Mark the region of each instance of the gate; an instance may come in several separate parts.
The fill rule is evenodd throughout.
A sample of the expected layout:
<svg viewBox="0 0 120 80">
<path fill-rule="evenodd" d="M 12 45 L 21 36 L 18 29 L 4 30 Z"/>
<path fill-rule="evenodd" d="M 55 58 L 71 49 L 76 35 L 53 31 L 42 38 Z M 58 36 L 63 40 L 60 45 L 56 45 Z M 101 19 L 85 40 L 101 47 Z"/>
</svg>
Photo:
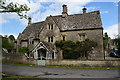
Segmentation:
<svg viewBox="0 0 120 80">
<path fill-rule="evenodd" d="M 45 62 L 46 62 L 45 58 L 41 56 L 40 58 L 41 59 L 37 61 L 38 65 L 41 66 L 45 66 Z"/>
</svg>

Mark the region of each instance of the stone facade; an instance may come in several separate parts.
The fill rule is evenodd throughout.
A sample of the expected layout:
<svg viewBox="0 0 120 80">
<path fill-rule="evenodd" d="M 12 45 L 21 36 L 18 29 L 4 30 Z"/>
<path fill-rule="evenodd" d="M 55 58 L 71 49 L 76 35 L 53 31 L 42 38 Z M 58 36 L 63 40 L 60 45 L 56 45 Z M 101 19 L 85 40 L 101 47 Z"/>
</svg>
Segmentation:
<svg viewBox="0 0 120 80">
<path fill-rule="evenodd" d="M 46 55 L 49 54 L 53 55 L 51 54 L 57 55 L 57 57 L 55 56 L 54 55 L 54 59 L 58 59 L 62 59 L 61 55 L 62 51 L 57 52 L 56 49 L 56 47 L 54 45 L 55 42 L 59 40 L 67 40 L 78 41 L 82 41 L 86 39 L 87 38 L 96 42 L 97 42 L 98 45 L 97 46 L 94 50 L 92 55 L 91 56 L 92 60 L 94 57 L 95 59 L 102 58 L 104 57 L 103 50 L 103 31 L 102 24 L 100 16 L 100 12 L 99 11 L 95 11 L 86 13 L 86 8 L 83 9 L 83 13 L 81 14 L 77 14 L 69 15 L 67 12 L 67 5 L 63 5 L 63 10 L 62 15 L 52 16 L 51 15 L 47 17 L 45 21 L 36 23 L 30 24 L 31 21 L 29 21 L 29 25 L 26 28 L 18 37 L 17 42 L 18 48 L 22 46 L 22 47 L 27 45 L 30 51 L 33 51 L 33 54 L 39 54 L 39 49 L 40 50 L 43 46 L 46 51 Z M 46 57 L 48 59 L 53 59 L 53 58 L 49 57 L 43 56 Z M 25 43 L 25 42 L 23 43 L 23 40 L 29 41 Z M 36 48 L 36 46 L 42 47 L 41 48 Z M 41 44 L 38 43 L 42 42 L 41 43 Z M 59 56 L 61 57 L 59 58 L 58 56 Z M 31 20 L 30 18 L 29 20 Z M 42 44 L 44 45 L 41 45 Z M 37 53 L 34 53 L 35 52 Z"/>
</svg>

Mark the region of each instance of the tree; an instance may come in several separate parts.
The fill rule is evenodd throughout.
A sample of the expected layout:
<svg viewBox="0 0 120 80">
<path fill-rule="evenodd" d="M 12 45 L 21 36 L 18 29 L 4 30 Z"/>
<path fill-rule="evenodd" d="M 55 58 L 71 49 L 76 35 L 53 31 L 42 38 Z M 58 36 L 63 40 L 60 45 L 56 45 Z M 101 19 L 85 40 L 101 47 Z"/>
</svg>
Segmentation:
<svg viewBox="0 0 120 80">
<path fill-rule="evenodd" d="M 108 44 L 109 38 L 107 33 L 104 33 L 103 40 L 103 45 L 105 51 Z"/>
<path fill-rule="evenodd" d="M 92 49 L 95 48 L 97 44 L 96 42 L 92 41 L 89 40 L 89 39 L 85 39 L 87 40 L 81 42 L 79 41 L 74 42 L 72 41 L 56 41 L 55 45 L 63 50 L 63 58 L 66 59 L 77 59 L 81 57 L 84 57 L 85 59 L 85 56 L 87 60 L 88 58 L 88 53 L 89 55 L 90 51 L 94 50 Z"/>
<path fill-rule="evenodd" d="M 117 39 L 114 39 L 115 44 L 116 43 L 118 49 L 119 55 L 120 53 L 120 38 L 115 38 Z"/>
<path fill-rule="evenodd" d="M 28 47 L 20 47 L 19 50 L 19 52 L 26 53 L 30 52 L 29 51 Z"/>
<path fill-rule="evenodd" d="M 0 0 L 0 13 L 10 13 L 15 12 L 22 18 L 28 18 L 27 15 L 24 15 L 23 12 L 23 10 L 26 14 L 27 12 L 28 11 L 31 9 L 29 8 L 28 7 L 26 4 L 21 5 L 17 3 L 13 4 L 15 3 L 12 2 L 8 4 L 7 5 L 6 0 Z"/>
<path fill-rule="evenodd" d="M 15 39 L 16 38 L 12 35 L 10 35 L 9 38 L 10 40 L 14 41 Z"/>
<path fill-rule="evenodd" d="M 6 38 L 2 38 L 2 47 L 5 48 L 10 52 L 14 49 L 14 44 L 13 43 L 9 43 L 8 39 Z"/>
</svg>

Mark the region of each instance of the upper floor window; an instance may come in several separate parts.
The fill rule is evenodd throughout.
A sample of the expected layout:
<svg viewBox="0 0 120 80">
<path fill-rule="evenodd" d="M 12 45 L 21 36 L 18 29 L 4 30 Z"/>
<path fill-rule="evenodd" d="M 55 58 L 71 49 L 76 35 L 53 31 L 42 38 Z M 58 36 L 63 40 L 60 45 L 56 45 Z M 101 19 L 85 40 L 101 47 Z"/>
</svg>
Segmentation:
<svg viewBox="0 0 120 80">
<path fill-rule="evenodd" d="M 53 24 L 48 24 L 49 30 L 53 30 Z"/>
<path fill-rule="evenodd" d="M 53 42 L 53 37 L 48 37 L 48 42 Z"/>
<path fill-rule="evenodd" d="M 29 44 L 34 44 L 34 38 L 32 36 L 29 40 Z"/>
</svg>

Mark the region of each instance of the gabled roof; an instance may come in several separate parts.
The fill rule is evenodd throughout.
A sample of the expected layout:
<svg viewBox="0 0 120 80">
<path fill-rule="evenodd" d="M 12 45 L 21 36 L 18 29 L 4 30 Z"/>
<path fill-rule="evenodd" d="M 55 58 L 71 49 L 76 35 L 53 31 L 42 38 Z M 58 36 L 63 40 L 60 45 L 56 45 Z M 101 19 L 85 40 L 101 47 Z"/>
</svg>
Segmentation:
<svg viewBox="0 0 120 80">
<path fill-rule="evenodd" d="M 33 53 L 37 48 L 38 50 L 38 47 L 42 46 L 48 51 L 50 52 L 48 53 L 53 53 L 54 51 L 55 49 L 56 51 L 56 48 L 54 44 L 47 42 L 43 41 L 41 42 L 35 46 L 32 50 Z M 42 45 L 41 46 L 41 44 L 42 44 Z"/>
<path fill-rule="evenodd" d="M 35 23 L 28 25 L 22 33 L 22 34 L 26 35 L 23 37 L 27 37 L 33 32 L 36 34 L 38 34 L 43 27 L 43 25 L 44 21 L 36 23 Z"/>
<path fill-rule="evenodd" d="M 52 17 L 52 18 L 56 24 L 60 29 L 62 31 L 74 30 L 85 29 L 91 29 L 96 28 L 94 29 L 101 28 L 102 28 L 102 24 L 100 16 L 100 12 L 99 11 L 96 11 L 92 12 L 81 14 L 68 15 L 67 17 L 62 17 L 62 15 L 56 16 L 49 16 Z"/>
<path fill-rule="evenodd" d="M 30 34 L 34 32 L 35 35 L 39 34 L 42 30 L 44 26 L 44 25 L 48 19 L 48 21 L 51 20 L 49 21 L 53 20 L 58 27 L 59 27 L 60 31 L 66 31 L 75 30 L 79 30 L 83 29 L 81 30 L 88 29 L 86 30 L 95 29 L 102 29 L 102 24 L 100 16 L 100 12 L 98 11 L 92 11 L 94 12 L 90 12 L 81 14 L 77 14 L 69 15 L 65 17 L 62 17 L 62 15 L 52 16 L 47 17 L 45 21 L 40 22 L 31 24 L 26 27 L 26 29 L 21 33 L 25 35 L 21 37 L 25 38 L 29 36 L 30 36 Z"/>
</svg>

